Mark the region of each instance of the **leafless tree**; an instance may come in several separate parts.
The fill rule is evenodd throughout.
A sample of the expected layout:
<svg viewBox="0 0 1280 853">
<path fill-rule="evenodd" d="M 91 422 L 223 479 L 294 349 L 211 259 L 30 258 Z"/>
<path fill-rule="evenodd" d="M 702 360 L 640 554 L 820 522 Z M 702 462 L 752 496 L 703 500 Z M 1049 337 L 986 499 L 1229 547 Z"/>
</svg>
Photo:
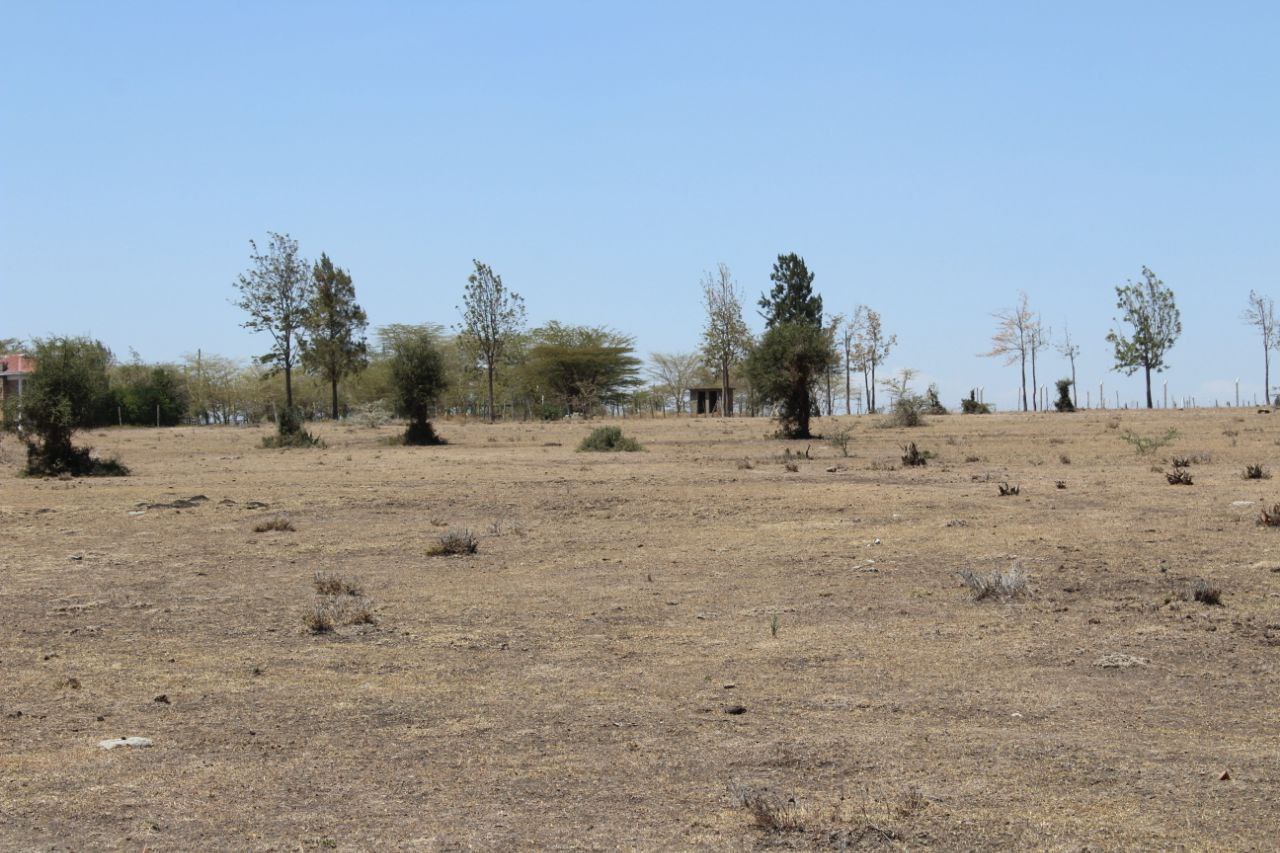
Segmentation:
<svg viewBox="0 0 1280 853">
<path fill-rule="evenodd" d="M 997 329 L 992 338 L 992 348 L 983 356 L 1004 358 L 1006 365 L 1020 364 L 1022 407 L 1024 411 L 1028 411 L 1027 388 L 1027 363 L 1031 352 L 1032 330 L 1036 323 L 1035 315 L 1030 311 L 1028 295 L 1020 291 L 1018 304 L 1014 307 L 992 314 L 998 321 Z"/>
<path fill-rule="evenodd" d="M 695 382 L 702 364 L 700 356 L 694 353 L 652 353 L 650 357 L 651 365 L 648 371 L 663 392 L 674 398 L 677 415 L 684 410 L 684 391 Z"/>
<path fill-rule="evenodd" d="M 1080 352 L 1080 347 L 1073 342 L 1068 327 L 1064 324 L 1063 338 L 1057 347 L 1059 352 L 1069 360 L 1071 366 L 1073 405 L 1078 409 L 1078 386 L 1076 372 L 1076 359 Z"/>
<path fill-rule="evenodd" d="M 1277 346 L 1276 321 L 1273 298 L 1250 290 L 1248 305 L 1241 315 L 1242 321 L 1257 328 L 1261 334 L 1264 350 L 1264 392 L 1269 405 L 1273 400 L 1270 382 L 1270 351 Z"/>
<path fill-rule="evenodd" d="M 721 412 L 723 416 L 732 416 L 732 408 L 729 403 L 730 370 L 746 356 L 751 337 L 742 315 L 742 295 L 727 264 L 719 263 L 715 273 L 705 273 L 702 283 L 703 302 L 707 315 L 701 352 L 705 365 L 719 376 L 722 388 Z"/>
<path fill-rule="evenodd" d="M 486 264 L 473 259 L 474 271 L 469 277 L 460 311 L 464 321 L 458 329 L 461 342 L 483 363 L 486 370 L 488 390 L 488 420 L 492 423 L 495 419 L 494 392 L 494 377 L 496 368 L 508 345 L 523 329 L 526 313 L 522 297 L 504 287 L 501 277 Z"/>
<path fill-rule="evenodd" d="M 1032 372 L 1033 400 L 1033 410 L 1038 410 L 1040 405 L 1040 387 L 1038 383 L 1037 365 L 1039 352 L 1047 346 L 1051 337 L 1051 330 L 1046 330 L 1042 325 L 1040 315 L 1034 315 L 1028 330 L 1028 343 Z M 1046 406 L 1048 401 L 1043 401 Z"/>
<path fill-rule="evenodd" d="M 865 305 L 859 305 L 855 310 L 851 323 L 853 328 L 854 340 L 854 364 L 863 372 L 867 412 L 873 414 L 877 412 L 876 385 L 876 375 L 877 369 L 889 355 L 893 346 L 897 344 L 896 335 L 884 335 L 881 317 L 878 312 Z"/>
</svg>

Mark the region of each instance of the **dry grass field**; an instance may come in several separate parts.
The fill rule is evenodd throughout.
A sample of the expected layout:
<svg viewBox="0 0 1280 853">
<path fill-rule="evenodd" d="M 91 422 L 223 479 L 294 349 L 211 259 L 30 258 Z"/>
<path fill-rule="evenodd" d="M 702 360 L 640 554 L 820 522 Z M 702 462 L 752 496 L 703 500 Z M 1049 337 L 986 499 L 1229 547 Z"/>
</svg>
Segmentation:
<svg viewBox="0 0 1280 853">
<path fill-rule="evenodd" d="M 423 449 L 387 445 L 392 428 L 321 426 L 325 450 L 261 450 L 263 431 L 232 428 L 100 431 L 84 438 L 133 467 L 131 478 L 70 481 L 21 479 L 15 439 L 0 438 L 0 847 L 7 849 L 713 849 L 792 848 L 1275 849 L 1280 814 L 1280 530 L 1257 525 L 1259 510 L 1280 500 L 1280 479 L 1244 480 L 1245 465 L 1280 458 L 1280 415 L 1226 411 L 941 417 L 907 432 L 855 418 L 848 458 L 820 441 L 788 472 L 783 448 L 803 454 L 807 445 L 769 440 L 764 419 L 624 421 L 644 453 L 576 453 L 588 424 L 437 424 L 450 445 Z M 1006 571 L 1019 561 L 1028 579 L 1023 596 L 976 601 L 958 573 Z M 335 590 L 352 580 L 363 593 L 322 596 L 336 628 L 315 634 L 316 573 Z M 442 534 L 467 527 L 479 540 L 475 555 L 431 556 Z M 1120 433 L 1159 435 L 1172 426 L 1181 434 L 1170 446 L 1140 457 Z M 1189 457 L 1193 485 L 1169 484 L 1172 456 Z M 935 455 L 921 468 L 900 465 L 906 440 Z M 153 747 L 100 749 L 101 739 L 149 737 Z M 1199 578 L 1220 589 L 1219 605 L 1194 598 Z M 998 496 L 1001 482 L 1022 486 L 1019 495 Z"/>
</svg>

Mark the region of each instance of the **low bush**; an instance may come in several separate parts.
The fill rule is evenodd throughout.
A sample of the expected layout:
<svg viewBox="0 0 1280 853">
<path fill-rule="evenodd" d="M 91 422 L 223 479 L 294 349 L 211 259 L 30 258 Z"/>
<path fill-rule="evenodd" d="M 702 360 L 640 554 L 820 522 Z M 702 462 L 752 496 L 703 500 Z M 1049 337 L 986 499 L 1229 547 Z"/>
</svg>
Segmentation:
<svg viewBox="0 0 1280 853">
<path fill-rule="evenodd" d="M 296 529 L 291 520 L 284 516 L 275 516 L 259 522 L 254 525 L 253 532 L 257 533 L 274 532 L 292 532 Z"/>
<path fill-rule="evenodd" d="M 1173 472 L 1165 475 L 1170 485 L 1193 485 L 1193 479 L 1191 473 L 1185 469 L 1177 469 Z"/>
<path fill-rule="evenodd" d="M 1006 482 L 998 485 L 998 491 L 1000 496 L 1016 496 L 1020 494 L 1020 485 L 1011 485 Z"/>
<path fill-rule="evenodd" d="M 578 448 L 579 452 L 634 452 L 642 450 L 642 446 L 634 439 L 623 435 L 621 429 L 615 426 L 605 426 L 597 428 L 581 442 Z"/>
<path fill-rule="evenodd" d="M 1269 472 L 1266 472 L 1262 464 L 1251 465 L 1246 465 L 1244 473 L 1244 479 L 1254 480 L 1269 479 L 1271 476 Z"/>
<path fill-rule="evenodd" d="M 902 446 L 904 452 L 901 458 L 904 466 L 913 467 L 925 466 L 930 455 L 927 451 L 923 453 L 919 450 L 915 442 L 911 442 Z"/>
<path fill-rule="evenodd" d="M 1216 584 L 1202 577 L 1192 583 L 1188 591 L 1188 597 L 1192 600 L 1211 606 L 1221 606 L 1222 589 Z"/>
<path fill-rule="evenodd" d="M 997 570 L 988 575 L 976 574 L 967 570 L 960 571 L 959 575 L 972 594 L 975 602 L 989 599 L 1008 600 L 1026 595 L 1027 589 L 1027 578 L 1020 563 L 1016 562 L 1008 569 L 1003 571 Z"/>
<path fill-rule="evenodd" d="M 460 530 L 450 530 L 439 537 L 436 545 L 431 548 L 428 552 L 430 556 L 463 556 L 477 554 L 479 541 L 467 528 Z"/>
</svg>

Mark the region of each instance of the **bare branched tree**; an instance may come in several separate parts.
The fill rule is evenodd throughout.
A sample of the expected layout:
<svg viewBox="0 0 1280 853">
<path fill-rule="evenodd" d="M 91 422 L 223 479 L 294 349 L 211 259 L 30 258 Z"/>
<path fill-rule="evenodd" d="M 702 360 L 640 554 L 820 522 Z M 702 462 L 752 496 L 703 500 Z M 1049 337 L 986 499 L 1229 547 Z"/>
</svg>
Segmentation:
<svg viewBox="0 0 1280 853">
<path fill-rule="evenodd" d="M 1060 354 L 1069 359 L 1071 369 L 1073 405 L 1079 409 L 1078 396 L 1078 385 L 1076 373 L 1076 359 L 1080 352 L 1080 347 L 1073 342 L 1068 327 L 1064 324 L 1063 338 L 1057 347 Z"/>
<path fill-rule="evenodd" d="M 702 359 L 698 353 L 652 353 L 650 357 L 651 365 L 648 371 L 658 384 L 658 388 L 664 393 L 674 398 L 677 415 L 684 410 L 684 391 L 692 386 L 696 380 L 702 365 Z"/>
<path fill-rule="evenodd" d="M 1241 314 L 1242 321 L 1257 328 L 1261 335 L 1264 348 L 1264 389 L 1268 405 L 1273 401 L 1270 380 L 1270 351 L 1277 346 L 1276 321 L 1273 298 L 1250 290 L 1247 308 Z"/>
<path fill-rule="evenodd" d="M 732 416 L 732 409 L 727 404 L 728 400 L 731 369 L 745 357 L 752 338 L 742 316 L 742 295 L 727 264 L 719 263 L 715 273 L 705 273 L 702 283 L 703 302 L 707 315 L 701 352 L 705 365 L 719 376 L 722 388 L 722 416 Z"/>
<path fill-rule="evenodd" d="M 1031 352 L 1032 330 L 1036 323 L 1035 315 L 1030 311 L 1028 295 L 1020 291 L 1018 304 L 1014 307 L 991 315 L 998 320 L 997 330 L 992 337 L 992 348 L 983 356 L 1005 358 L 1005 365 L 1020 364 L 1021 376 L 1021 402 L 1023 411 L 1028 411 L 1027 388 L 1027 363 Z"/>
<path fill-rule="evenodd" d="M 896 335 L 885 335 L 880 314 L 866 305 L 859 305 L 855 310 L 851 323 L 854 339 L 854 364 L 862 371 L 864 379 L 865 397 L 868 413 L 873 414 L 878 411 L 876 392 L 876 375 L 878 367 L 883 364 L 897 342 Z"/>
<path fill-rule="evenodd" d="M 1051 330 L 1046 330 L 1042 325 L 1040 315 L 1034 315 L 1028 330 L 1028 343 L 1032 372 L 1033 400 L 1033 410 L 1038 410 L 1040 405 L 1039 396 L 1039 390 L 1037 365 L 1039 352 L 1047 346 L 1051 337 Z M 1044 401 L 1046 406 L 1048 401 Z"/>
</svg>

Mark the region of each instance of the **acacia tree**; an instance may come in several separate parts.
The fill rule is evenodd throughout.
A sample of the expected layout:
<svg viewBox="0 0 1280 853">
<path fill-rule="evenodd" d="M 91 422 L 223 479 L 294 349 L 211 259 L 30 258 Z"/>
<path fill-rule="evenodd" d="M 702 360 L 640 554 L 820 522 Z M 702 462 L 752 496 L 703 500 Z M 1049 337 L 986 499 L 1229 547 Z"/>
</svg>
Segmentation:
<svg viewBox="0 0 1280 853">
<path fill-rule="evenodd" d="M 1076 369 L 1076 359 L 1080 352 L 1080 347 L 1073 342 L 1068 327 L 1064 326 L 1063 339 L 1058 345 L 1058 352 L 1069 360 L 1071 369 L 1071 387 L 1073 408 L 1078 408 L 1078 397 Z"/>
<path fill-rule="evenodd" d="M 716 273 L 705 273 L 702 283 L 703 302 L 707 317 L 703 332 L 701 354 L 708 369 L 715 371 L 720 380 L 722 391 L 721 401 L 728 401 L 731 369 L 745 357 L 749 348 L 751 337 L 742 315 L 742 294 L 726 264 L 719 262 Z M 732 408 L 721 404 L 721 416 L 732 416 Z"/>
<path fill-rule="evenodd" d="M 323 376 L 331 386 L 331 417 L 336 420 L 339 416 L 338 401 L 338 383 L 343 377 L 358 371 L 367 365 L 368 346 L 364 334 L 368 324 L 366 312 L 356 303 L 352 278 L 347 270 L 336 267 L 324 253 L 313 269 L 311 294 L 304 317 L 304 326 L 307 336 L 302 342 L 302 360 L 304 365 Z"/>
<path fill-rule="evenodd" d="M 851 323 L 854 345 L 853 353 L 854 363 L 863 373 L 864 391 L 868 414 L 873 414 L 878 412 L 876 390 L 876 373 L 879 366 L 883 364 L 897 342 L 896 335 L 885 335 L 880 314 L 866 305 L 859 305 L 855 310 Z"/>
<path fill-rule="evenodd" d="M 1116 287 L 1118 309 L 1123 312 L 1121 319 L 1132 326 L 1132 333 L 1127 336 L 1113 329 L 1107 334 L 1107 340 L 1114 345 L 1116 370 L 1131 375 L 1140 369 L 1144 371 L 1147 408 L 1153 408 L 1151 385 L 1151 371 L 1161 372 L 1167 368 L 1165 356 L 1181 332 L 1180 314 L 1177 308 L 1172 291 L 1148 268 L 1143 266 L 1141 282 L 1128 281 L 1126 285 Z"/>
<path fill-rule="evenodd" d="M 1027 381 L 1026 372 L 1034 327 L 1036 323 L 1035 317 L 1029 307 L 1029 300 L 1026 292 L 1019 292 L 1019 302 L 1012 308 L 992 314 L 998 321 L 997 330 L 992 338 L 992 349 L 982 355 L 989 357 L 1004 357 L 1006 365 L 1020 363 L 1021 377 L 1021 403 L 1024 412 L 1028 410 L 1026 387 Z"/>
<path fill-rule="evenodd" d="M 295 432 L 301 429 L 293 410 L 292 371 L 297 361 L 302 342 L 311 290 L 308 265 L 299 255 L 297 242 L 287 234 L 269 232 L 269 243 L 265 251 L 261 251 L 255 241 L 251 239 L 251 267 L 239 276 L 236 285 L 241 295 L 235 304 L 250 315 L 242 326 L 256 332 L 265 332 L 271 335 L 274 345 L 270 351 L 258 357 L 260 363 L 271 366 L 271 373 L 283 371 L 285 380 L 286 416 L 279 422 L 280 432 Z"/>
<path fill-rule="evenodd" d="M 463 322 L 459 329 L 461 341 L 482 363 L 487 375 L 488 399 L 488 419 L 491 424 L 495 419 L 494 392 L 494 379 L 496 367 L 510 342 L 523 328 L 526 316 L 524 301 L 520 295 L 505 288 L 501 278 L 486 264 L 473 259 L 474 271 L 468 278 L 461 310 Z"/>
<path fill-rule="evenodd" d="M 652 366 L 648 369 L 651 376 L 674 397 L 677 415 L 683 411 L 683 392 L 695 381 L 701 365 L 699 354 L 689 353 L 652 353 L 650 359 Z"/>
<path fill-rule="evenodd" d="M 1264 394 L 1269 405 L 1272 401 L 1269 372 L 1270 362 L 1270 351 L 1277 345 L 1276 330 L 1276 320 L 1273 298 L 1251 290 L 1249 294 L 1248 305 L 1241 315 L 1242 321 L 1257 328 L 1261 335 L 1264 348 Z"/>
</svg>

